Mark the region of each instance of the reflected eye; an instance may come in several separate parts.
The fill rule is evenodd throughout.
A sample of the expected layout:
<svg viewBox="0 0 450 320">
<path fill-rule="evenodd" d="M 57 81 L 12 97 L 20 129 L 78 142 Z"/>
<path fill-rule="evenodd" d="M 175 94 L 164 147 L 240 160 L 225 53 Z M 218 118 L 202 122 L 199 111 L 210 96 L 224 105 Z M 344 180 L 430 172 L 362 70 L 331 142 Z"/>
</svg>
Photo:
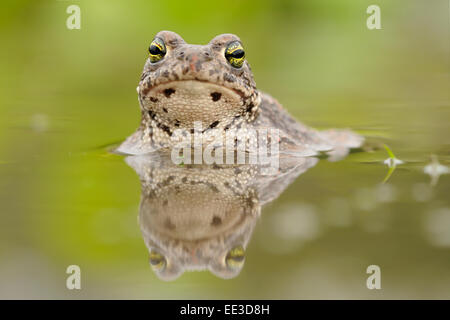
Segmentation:
<svg viewBox="0 0 450 320">
<path fill-rule="evenodd" d="M 238 41 L 234 41 L 228 45 L 225 51 L 225 56 L 228 61 L 233 67 L 237 68 L 241 68 L 244 62 L 245 58 L 245 52 L 240 42 Z"/>
<path fill-rule="evenodd" d="M 166 260 L 164 256 L 159 253 L 155 251 L 151 250 L 150 253 L 149 262 L 153 269 L 160 270 L 165 268 L 166 264 Z"/>
<path fill-rule="evenodd" d="M 245 251 L 243 247 L 241 246 L 237 246 L 230 250 L 227 255 L 225 259 L 226 265 L 231 268 L 240 268 L 242 265 L 244 261 L 245 257 Z"/>
<path fill-rule="evenodd" d="M 150 58 L 151 63 L 155 63 L 159 61 L 165 56 L 166 52 L 166 48 L 163 40 L 159 38 L 155 38 L 151 44 L 149 48 Z"/>
</svg>

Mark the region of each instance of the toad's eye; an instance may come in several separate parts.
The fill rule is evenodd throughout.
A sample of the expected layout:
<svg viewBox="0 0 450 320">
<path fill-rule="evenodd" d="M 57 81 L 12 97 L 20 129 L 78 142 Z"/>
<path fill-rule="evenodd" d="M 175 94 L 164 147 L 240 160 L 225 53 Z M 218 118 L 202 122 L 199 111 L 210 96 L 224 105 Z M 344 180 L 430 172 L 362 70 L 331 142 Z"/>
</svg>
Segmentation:
<svg viewBox="0 0 450 320">
<path fill-rule="evenodd" d="M 225 56 L 228 61 L 233 67 L 237 68 L 241 68 L 244 62 L 245 58 L 245 52 L 240 42 L 238 41 L 234 41 L 228 45 L 225 51 Z"/>
<path fill-rule="evenodd" d="M 233 269 L 242 267 L 245 257 L 245 251 L 243 247 L 241 246 L 237 246 L 233 248 L 227 253 L 227 254 L 225 258 L 225 262 L 228 267 Z"/>
<path fill-rule="evenodd" d="M 157 270 L 161 270 L 165 268 L 166 266 L 166 260 L 164 256 L 158 252 L 153 250 L 150 251 L 150 255 L 149 262 L 153 269 Z"/>
<path fill-rule="evenodd" d="M 163 40 L 159 38 L 155 38 L 151 44 L 149 48 L 150 58 L 151 63 L 155 63 L 159 61 L 165 56 L 166 52 L 166 48 Z"/>
</svg>

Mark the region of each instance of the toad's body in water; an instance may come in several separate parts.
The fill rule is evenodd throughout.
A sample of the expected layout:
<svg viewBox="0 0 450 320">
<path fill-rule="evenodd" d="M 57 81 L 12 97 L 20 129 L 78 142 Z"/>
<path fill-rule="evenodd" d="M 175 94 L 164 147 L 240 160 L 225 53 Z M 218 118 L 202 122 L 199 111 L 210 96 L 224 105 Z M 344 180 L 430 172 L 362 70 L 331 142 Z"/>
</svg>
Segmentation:
<svg viewBox="0 0 450 320">
<path fill-rule="evenodd" d="M 167 31 L 161 31 L 155 37 L 149 48 L 150 55 L 146 63 L 137 89 L 142 114 L 140 126 L 137 131 L 118 147 L 117 152 L 133 155 L 145 154 L 160 149 L 170 149 L 180 140 L 174 139 L 174 133 L 183 130 L 189 134 L 198 130 L 194 123 L 201 123 L 203 138 L 211 131 L 220 132 L 225 135 L 231 130 L 246 132 L 252 129 L 278 129 L 279 152 L 305 156 L 315 155 L 324 150 L 336 158 L 345 155 L 349 148 L 359 147 L 363 141 L 361 137 L 347 130 L 316 131 L 298 122 L 289 115 L 275 99 L 257 89 L 240 40 L 237 36 L 230 34 L 218 35 L 206 45 L 188 45 L 178 34 Z M 267 142 L 271 144 L 270 134 Z"/>
</svg>

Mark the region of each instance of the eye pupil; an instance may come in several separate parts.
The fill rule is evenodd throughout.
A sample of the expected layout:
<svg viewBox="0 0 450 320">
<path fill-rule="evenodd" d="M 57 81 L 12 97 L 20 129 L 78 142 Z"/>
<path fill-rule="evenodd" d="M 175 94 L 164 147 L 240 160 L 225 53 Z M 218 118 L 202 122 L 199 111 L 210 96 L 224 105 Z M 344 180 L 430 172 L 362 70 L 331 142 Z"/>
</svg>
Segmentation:
<svg viewBox="0 0 450 320">
<path fill-rule="evenodd" d="M 238 49 L 231 53 L 231 55 L 233 58 L 239 58 L 237 59 L 243 58 L 245 54 L 244 50 L 240 49 Z"/>
<path fill-rule="evenodd" d="M 150 54 L 155 55 L 161 54 L 162 53 L 160 49 L 160 48 L 155 45 L 151 45 L 149 49 Z"/>
</svg>

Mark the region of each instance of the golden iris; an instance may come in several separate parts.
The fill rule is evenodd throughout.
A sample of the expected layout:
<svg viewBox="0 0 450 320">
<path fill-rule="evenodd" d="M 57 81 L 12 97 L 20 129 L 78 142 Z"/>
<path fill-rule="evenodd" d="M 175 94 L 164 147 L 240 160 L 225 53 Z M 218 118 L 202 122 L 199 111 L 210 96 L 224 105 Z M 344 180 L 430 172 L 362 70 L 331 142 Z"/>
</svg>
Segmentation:
<svg viewBox="0 0 450 320">
<path fill-rule="evenodd" d="M 165 56 L 166 52 L 166 48 L 163 40 L 159 38 L 155 38 L 149 47 L 150 58 L 150 62 L 155 63 L 159 61 Z"/>
<path fill-rule="evenodd" d="M 245 58 L 245 53 L 244 49 L 239 41 L 235 41 L 230 43 L 227 47 L 225 51 L 225 56 L 228 61 L 233 67 L 237 68 L 241 68 L 244 62 Z"/>
<path fill-rule="evenodd" d="M 245 251 L 243 247 L 244 246 L 238 246 L 231 249 L 226 256 L 225 261 L 227 266 L 231 268 L 240 268 L 242 265 L 244 261 L 245 257 Z"/>
<path fill-rule="evenodd" d="M 166 260 L 164 256 L 158 252 L 153 250 L 151 250 L 150 253 L 149 261 L 151 266 L 155 269 L 158 270 L 165 268 L 166 264 Z"/>
</svg>

